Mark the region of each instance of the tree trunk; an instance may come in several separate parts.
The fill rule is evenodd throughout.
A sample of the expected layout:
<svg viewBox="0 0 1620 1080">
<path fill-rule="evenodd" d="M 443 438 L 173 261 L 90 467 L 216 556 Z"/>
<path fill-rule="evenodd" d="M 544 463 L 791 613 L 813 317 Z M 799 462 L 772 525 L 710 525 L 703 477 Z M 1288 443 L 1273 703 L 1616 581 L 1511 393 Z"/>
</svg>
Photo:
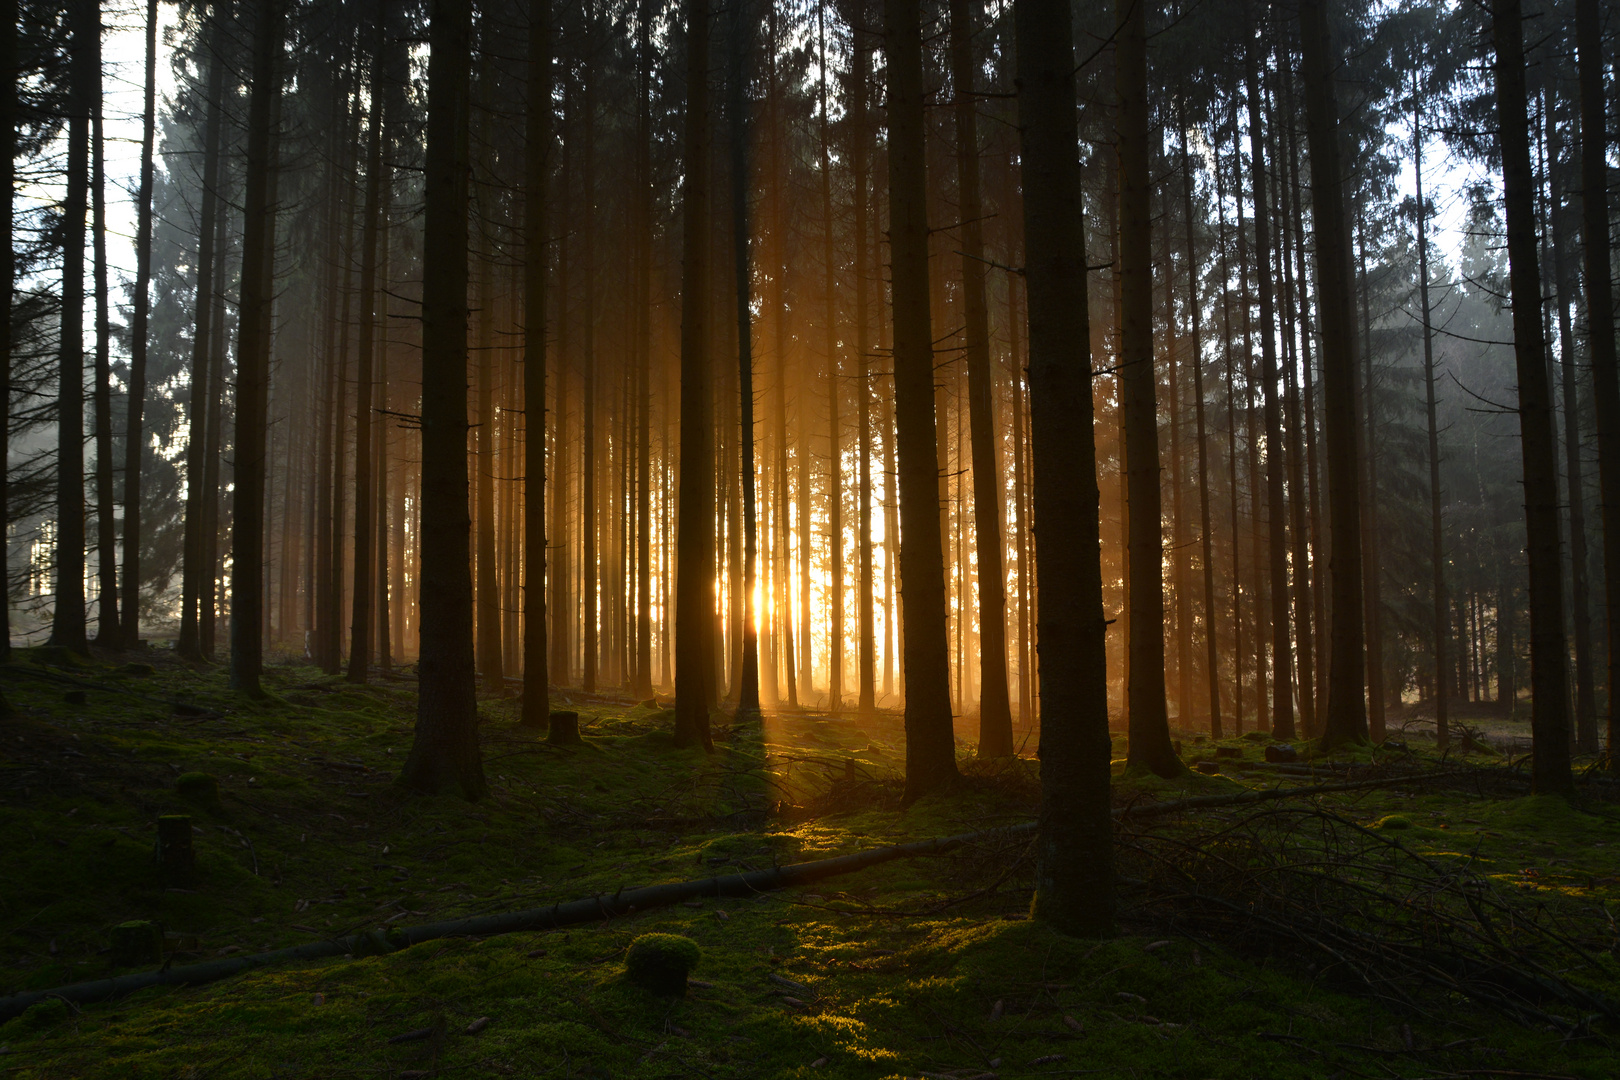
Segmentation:
<svg viewBox="0 0 1620 1080">
<path fill-rule="evenodd" d="M 84 255 L 89 173 L 88 151 L 90 119 L 99 91 L 99 0 L 73 0 L 70 17 L 67 177 L 61 224 L 63 254 L 58 361 L 55 592 L 49 644 L 88 653 L 85 602 L 84 388 L 83 312 L 84 290 Z"/>
<path fill-rule="evenodd" d="M 523 688 L 521 721 L 536 727 L 549 722 L 549 684 L 546 589 L 547 566 L 545 417 L 546 403 L 547 321 L 546 308 L 548 172 L 553 147 L 552 118 L 551 0 L 529 0 L 528 15 L 524 176 L 523 355 L 524 460 L 523 583 Z"/>
<path fill-rule="evenodd" d="M 843 476 L 841 430 L 840 385 L 834 281 L 835 277 L 831 185 L 831 147 L 827 87 L 828 71 L 825 36 L 825 3 L 816 4 L 820 62 L 820 104 L 819 129 L 821 168 L 824 318 L 824 348 L 827 364 L 828 437 L 829 443 L 827 499 L 828 519 L 828 709 L 835 712 L 842 708 L 843 678 L 844 582 L 843 553 Z"/>
<path fill-rule="evenodd" d="M 1367 739 L 1367 715 L 1364 697 L 1364 642 L 1359 491 L 1360 467 L 1357 452 L 1357 407 L 1353 305 L 1336 98 L 1332 80 L 1335 67 L 1322 0 L 1300 0 L 1302 62 L 1316 238 L 1316 276 L 1323 349 L 1322 357 L 1331 526 L 1332 622 L 1329 689 L 1324 730 L 1324 742 L 1330 746 Z"/>
<path fill-rule="evenodd" d="M 950 0 L 951 77 L 954 87 L 958 211 L 961 221 L 964 354 L 967 370 L 980 630 L 979 757 L 1011 756 L 1014 748 L 1007 673 L 1006 598 L 1000 489 L 1003 480 L 996 460 L 993 387 L 987 308 L 976 100 L 973 92 L 975 56 L 972 40 L 983 8 L 979 0 Z"/>
<path fill-rule="evenodd" d="M 710 299 L 709 232 L 710 126 L 708 89 L 710 20 L 709 0 L 687 0 L 687 90 L 684 148 L 681 326 L 680 452 L 675 643 L 676 743 L 712 750 L 708 710 L 716 695 L 712 626 L 715 618 L 715 521 L 713 395 L 708 314 Z"/>
<path fill-rule="evenodd" d="M 1227 432 L 1228 483 L 1231 499 L 1231 604 L 1233 619 L 1233 644 L 1234 734 L 1241 734 L 1243 718 L 1243 639 L 1239 473 L 1239 457 L 1237 448 L 1236 367 L 1233 345 L 1233 331 L 1229 290 L 1222 289 L 1222 324 Z M 1217 138 L 1214 150 L 1220 257 L 1220 280 L 1225 283 L 1230 281 L 1226 239 L 1224 174 Z M 1235 151 L 1237 140 L 1234 108 L 1232 137 Z M 1222 732 L 1212 727 L 1212 738 L 1222 738 Z M 1234 168 L 1240 170 L 1240 165 L 1235 159 Z"/>
<path fill-rule="evenodd" d="M 1578 66 L 1582 151 L 1582 235 L 1589 357 L 1592 369 L 1598 451 L 1599 501 L 1603 530 L 1604 602 L 1608 632 L 1607 768 L 1620 771 L 1620 650 L 1620 374 L 1617 370 L 1613 306 L 1612 251 L 1608 202 L 1608 139 L 1600 0 L 1574 0 Z"/>
<path fill-rule="evenodd" d="M 468 125 L 471 41 L 470 8 L 453 0 L 433 0 L 431 15 L 424 209 L 422 326 L 423 370 L 419 544 L 420 620 L 419 700 L 413 744 L 399 779 L 405 787 L 430 794 L 457 788 L 468 799 L 478 799 L 487 789 L 478 745 L 468 495 L 467 398 Z"/>
<path fill-rule="evenodd" d="M 1284 482 L 1287 454 L 1282 438 L 1281 413 L 1277 385 L 1279 376 L 1275 337 L 1270 231 L 1270 214 L 1258 74 L 1261 58 L 1251 55 L 1246 75 L 1251 151 L 1251 183 L 1254 197 L 1255 267 L 1260 309 L 1261 373 L 1265 434 L 1265 452 L 1272 659 L 1272 734 L 1281 741 L 1295 738 L 1292 692 L 1292 656 L 1287 569 L 1288 558 Z"/>
<path fill-rule="evenodd" d="M 370 109 L 366 158 L 365 213 L 362 226 L 359 291 L 358 368 L 356 399 L 355 488 L 353 554 L 353 597 L 351 606 L 350 653 L 347 674 L 348 682 L 363 684 L 367 682 L 372 655 L 372 622 L 374 611 L 373 551 L 375 536 L 372 446 L 373 370 L 376 334 L 375 309 L 380 207 L 382 196 L 382 136 L 385 92 L 384 73 L 385 22 L 388 0 L 378 0 L 375 12 L 375 39 L 371 62 Z"/>
<path fill-rule="evenodd" d="M 1521 6 L 1518 0 L 1491 0 L 1492 36 L 1495 49 L 1495 76 L 1513 316 L 1526 515 L 1526 546 L 1530 583 L 1533 764 L 1532 781 L 1536 793 L 1569 793 L 1574 789 L 1570 768 L 1570 727 L 1554 424 L 1543 336 L 1540 275 L 1536 257 L 1536 238 Z"/>
<path fill-rule="evenodd" d="M 11 659 L 9 528 L 9 445 L 11 421 L 12 312 L 15 290 L 14 210 L 15 194 L 15 168 L 18 120 L 18 79 L 9 76 L 0 87 L 0 162 L 0 290 L 0 409 L 0 663 Z M 0 0 L 0 71 L 15 72 L 19 69 L 17 0 Z"/>
<path fill-rule="evenodd" d="M 95 464 L 94 487 L 95 492 L 97 585 L 97 646 L 119 649 L 119 631 L 114 483 L 111 387 L 111 329 L 109 315 L 108 263 L 106 239 L 105 169 L 100 12 L 99 2 L 96 6 L 97 30 L 93 42 L 96 87 L 91 122 L 91 188 L 93 272 L 95 312 L 95 345 L 93 385 Z"/>
<path fill-rule="evenodd" d="M 1029 320 L 1029 362 L 1035 513 L 1047 535 L 1064 541 L 1039 544 L 1036 556 L 1043 597 L 1037 631 L 1045 663 L 1040 692 L 1051 699 L 1042 711 L 1041 786 L 1034 916 L 1064 933 L 1102 937 L 1113 931 L 1114 911 L 1105 635 L 1100 561 L 1100 524 L 1093 423 L 1084 229 L 1077 135 L 1071 14 L 1068 0 L 1017 0 L 1015 10 L 1018 69 L 1018 99 Z"/>
<path fill-rule="evenodd" d="M 1160 776 L 1171 777 L 1182 771 L 1169 736 L 1165 685 L 1164 596 L 1162 565 L 1161 494 L 1152 309 L 1151 190 L 1145 3 L 1141 0 L 1116 0 L 1116 85 L 1118 104 L 1121 323 L 1119 364 L 1122 370 L 1127 502 L 1130 613 L 1128 701 L 1129 723 L 1128 764 L 1146 766 Z"/>
<path fill-rule="evenodd" d="M 934 356 L 929 294 L 927 198 L 924 111 L 925 102 L 919 0 L 885 0 L 884 11 L 888 64 L 889 181 L 891 272 L 893 296 L 896 433 L 900 503 L 900 587 L 905 596 L 904 652 L 907 773 L 903 800 L 907 805 L 957 779 L 949 684 L 945 584 L 939 522 L 938 482 L 933 413 Z"/>
<path fill-rule="evenodd" d="M 274 169 L 273 127 L 281 74 L 278 68 L 283 13 L 280 0 L 265 0 L 254 28 L 247 142 L 244 223 L 238 323 L 234 465 L 229 683 L 232 689 L 252 697 L 262 696 L 261 686 L 265 555 L 265 511 L 267 480 L 267 417 L 270 373 L 268 359 L 274 286 L 271 269 L 274 246 L 274 206 L 270 186 Z"/>
<path fill-rule="evenodd" d="M 1437 672 L 1447 671 L 1449 644 L 1446 612 L 1449 604 L 1446 588 L 1442 489 L 1440 485 L 1440 456 L 1434 357 L 1433 353 L 1427 245 L 1427 209 L 1423 186 L 1423 147 L 1421 97 L 1415 71 L 1413 77 L 1414 124 L 1413 147 L 1416 182 L 1416 220 L 1418 259 L 1420 319 L 1422 325 L 1429 488 L 1431 578 L 1434 664 Z M 1442 692 L 1436 698 L 1437 748 L 1445 749 L 1449 741 L 1449 696 Z"/>
<path fill-rule="evenodd" d="M 652 637 L 651 540 L 651 429 L 650 425 L 653 240 L 651 233 L 653 200 L 651 160 L 652 49 L 651 42 L 652 7 L 644 2 L 637 19 L 637 56 L 638 60 L 635 193 L 634 203 L 639 219 L 636 239 L 637 259 L 635 308 L 639 322 L 636 346 L 637 382 L 635 409 L 637 432 L 637 487 L 638 499 L 636 545 L 638 566 L 635 646 L 637 681 L 631 695 L 641 701 L 653 697 L 651 641 Z"/>
<path fill-rule="evenodd" d="M 872 265 L 868 242 L 871 212 L 869 189 L 870 155 L 872 145 L 868 101 L 872 46 L 867 23 L 871 14 L 866 0 L 857 0 L 852 25 L 854 59 L 850 79 L 850 149 L 854 234 L 852 272 L 855 282 L 855 337 L 857 372 L 858 469 L 859 635 L 857 666 L 857 714 L 868 718 L 876 713 L 876 667 L 875 592 L 872 529 L 872 375 L 870 359 L 868 278 Z"/>
<path fill-rule="evenodd" d="M 1219 684 L 1219 660 L 1214 573 L 1214 543 L 1210 498 L 1201 323 L 1201 306 L 1198 283 L 1199 262 L 1197 257 L 1193 175 L 1186 137 L 1186 125 L 1183 121 L 1180 145 L 1184 190 L 1184 218 L 1187 230 L 1188 299 L 1191 323 L 1190 360 L 1193 375 L 1196 451 L 1196 482 L 1199 494 L 1202 584 L 1202 611 L 1204 623 L 1206 689 L 1210 712 L 1210 727 L 1212 738 L 1222 738 L 1222 714 Z"/>
<path fill-rule="evenodd" d="M 760 713 L 757 617 L 754 606 L 757 559 L 756 505 L 754 437 L 750 235 L 748 208 L 749 160 L 746 81 L 749 77 L 749 36 L 756 30 L 747 19 L 746 3 L 737 3 L 731 28 L 728 82 L 736 316 L 740 419 L 738 428 L 741 460 L 743 544 L 742 609 L 742 660 L 736 697 L 738 718 Z"/>
</svg>

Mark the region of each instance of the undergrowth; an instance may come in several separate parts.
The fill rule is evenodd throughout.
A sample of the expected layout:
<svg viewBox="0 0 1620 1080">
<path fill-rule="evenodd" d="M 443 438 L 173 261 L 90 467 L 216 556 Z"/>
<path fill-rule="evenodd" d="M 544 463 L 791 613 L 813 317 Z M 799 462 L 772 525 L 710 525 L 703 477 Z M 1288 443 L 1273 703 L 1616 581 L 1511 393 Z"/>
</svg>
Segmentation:
<svg viewBox="0 0 1620 1080">
<path fill-rule="evenodd" d="M 569 930 L 430 942 L 388 955 L 284 966 L 197 988 L 151 990 L 80 1010 L 53 1000 L 0 1028 L 0 1069 L 17 1078 L 310 1076 L 801 1077 L 1036 1076 L 1245 1077 L 1525 1075 L 1612 1077 L 1620 1066 L 1606 1027 L 1512 1023 L 1468 1000 L 1392 1005 L 1284 942 L 1228 932 L 1154 901 L 1152 876 L 1122 860 L 1122 934 L 1105 942 L 1067 940 L 1028 920 L 1029 844 L 1007 841 L 874 868 L 806 890 L 698 902 Z M 961 788 L 899 810 L 900 721 L 786 712 L 717 732 L 716 753 L 675 749 L 665 711 L 627 701 L 558 692 L 552 704 L 579 711 L 584 746 L 559 748 L 520 726 L 512 692 L 480 700 L 489 798 L 479 803 L 404 795 L 391 782 L 411 739 L 415 695 L 408 679 L 361 688 L 290 663 L 268 668 L 268 700 L 248 703 L 227 692 L 220 669 L 182 665 L 158 648 L 142 664 L 41 665 L 24 653 L 0 677 L 18 716 L 0 722 L 0 994 L 116 974 L 108 931 L 133 918 L 161 923 L 172 963 L 272 949 L 357 930 L 531 907 L 625 887 L 708 876 L 1029 820 L 1039 794 L 1034 760 L 964 761 Z M 1460 781 L 1349 792 L 1311 804 L 1359 828 L 1403 816 L 1410 828 L 1370 830 L 1423 858 L 1557 916 L 1592 954 L 1611 955 L 1620 880 L 1620 817 L 1610 805 L 1530 798 L 1509 784 Z M 1116 805 L 1338 780 L 1399 763 L 1433 764 L 1431 749 L 1367 749 L 1269 767 L 1256 738 L 1215 741 L 1184 733 L 1183 757 L 1216 762 L 1219 773 L 1117 779 Z M 624 950 L 642 933 L 682 934 L 701 950 L 685 997 L 657 997 L 625 979 Z M 165 887 L 151 858 L 157 817 L 190 813 L 200 870 L 193 888 Z M 1216 819 L 1190 813 L 1152 826 L 1159 843 L 1192 838 Z M 177 792 L 176 779 L 199 772 L 218 780 L 218 803 Z M 1579 977 L 1609 977 L 1610 960 Z"/>
</svg>

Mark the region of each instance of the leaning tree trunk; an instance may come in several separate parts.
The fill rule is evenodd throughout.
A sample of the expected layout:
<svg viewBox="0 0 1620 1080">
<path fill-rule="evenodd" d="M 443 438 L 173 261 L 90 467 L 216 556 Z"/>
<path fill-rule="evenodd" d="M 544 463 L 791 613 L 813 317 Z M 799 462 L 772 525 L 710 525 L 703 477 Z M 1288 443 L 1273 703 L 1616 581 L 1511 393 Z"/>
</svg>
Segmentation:
<svg viewBox="0 0 1620 1080">
<path fill-rule="evenodd" d="M 934 428 L 934 356 L 929 294 L 925 106 L 919 0 L 885 0 L 884 20 L 888 51 L 889 195 L 896 431 L 900 504 L 900 578 L 904 601 L 904 658 L 907 773 L 903 801 L 907 804 L 957 779 L 949 684 L 946 603 Z"/>
<path fill-rule="evenodd" d="M 139 645 L 139 596 L 142 525 L 141 507 L 144 452 L 143 418 L 146 389 L 150 297 L 154 170 L 156 52 L 158 0 L 147 0 L 146 17 L 145 74 L 142 148 L 137 204 L 136 268 L 130 336 L 130 365 L 126 422 L 123 500 L 124 509 L 121 623 L 120 641 L 126 649 Z M 0 535 L 4 535 L 4 520 L 0 518 Z M 4 461 L 0 458 L 0 472 L 4 471 Z"/>
<path fill-rule="evenodd" d="M 962 248 L 962 315 L 964 322 L 964 358 L 967 365 L 974 522 L 978 568 L 980 643 L 980 735 L 978 752 L 981 757 L 1011 756 L 1014 750 L 1007 671 L 1005 574 L 1003 564 L 1003 529 L 1000 493 L 1002 479 L 997 460 L 985 272 L 976 99 L 973 94 L 975 56 L 972 41 L 981 8 L 980 0 L 950 0 L 951 75 L 955 90 L 956 156 Z"/>
<path fill-rule="evenodd" d="M 419 702 L 413 745 L 399 779 L 406 788 L 432 793 L 455 787 L 468 799 L 480 798 L 486 787 L 478 740 L 473 634 L 467 436 L 468 117 L 471 43 L 470 8 L 454 0 L 433 0 L 431 17 L 423 239 L 421 468 L 419 542 Z"/>
<path fill-rule="evenodd" d="M 1491 0 L 1492 34 L 1495 51 L 1495 77 L 1513 317 L 1526 522 L 1526 546 L 1530 590 L 1533 765 L 1531 782 L 1536 793 L 1568 793 L 1574 789 L 1570 766 L 1570 730 L 1554 420 L 1544 344 L 1528 117 L 1521 3 L 1517 0 Z"/>
<path fill-rule="evenodd" d="M 546 591 L 546 467 L 545 444 L 546 386 L 546 308 L 548 169 L 553 147 L 552 118 L 551 0 L 530 0 L 527 45 L 527 92 L 525 126 L 524 190 L 523 343 L 524 444 L 523 601 L 524 619 L 522 721 L 531 727 L 549 723 L 549 686 Z"/>
<path fill-rule="evenodd" d="M 1575 0 L 1575 23 L 1578 60 L 1582 150 L 1582 235 L 1590 359 L 1594 389 L 1605 589 L 1604 602 L 1608 632 L 1607 766 L 1612 771 L 1620 770 L 1620 598 L 1620 373 L 1617 369 L 1613 304 L 1612 251 L 1608 202 L 1608 142 L 1600 0 Z"/>
<path fill-rule="evenodd" d="M 55 594 L 49 643 L 81 653 L 88 652 L 84 580 L 85 544 L 83 342 L 84 256 L 89 170 L 88 158 L 89 121 L 99 87 L 98 41 L 100 28 L 98 0 L 72 0 L 69 52 L 69 108 L 66 194 L 61 221 L 63 255 L 58 375 Z"/>
<path fill-rule="evenodd" d="M 261 696 L 265 547 L 265 501 L 267 481 L 267 421 L 269 378 L 269 342 L 273 296 L 271 268 L 274 229 L 272 128 L 280 89 L 281 0 L 265 0 L 254 33 L 248 121 L 242 262 L 239 291 L 233 503 L 230 644 L 230 687 L 251 696 Z"/>
<path fill-rule="evenodd" d="M 1152 305 L 1151 190 L 1145 0 L 1116 0 L 1120 250 L 1120 364 L 1122 375 L 1128 527 L 1129 601 L 1130 607 L 1128 696 L 1129 764 L 1145 766 L 1164 778 L 1182 771 L 1170 739 L 1166 704 L 1161 509 L 1161 468 L 1158 441 Z"/>
<path fill-rule="evenodd" d="M 1078 150 L 1071 15 L 1069 0 L 1017 0 L 1015 11 L 1018 70 L 1018 112 L 1023 187 L 1034 512 L 1046 534 L 1066 542 L 1041 542 L 1035 551 L 1042 598 L 1036 624 L 1040 651 L 1047 662 L 1040 673 L 1042 707 L 1041 786 L 1034 916 L 1065 933 L 1102 936 L 1112 932 L 1115 911 L 1106 674 L 1106 643 L 1101 584 L 1099 499 L 1094 442 L 1084 228 Z"/>
<path fill-rule="evenodd" d="M 684 138 L 682 318 L 680 338 L 681 381 L 675 650 L 676 742 L 712 750 L 708 711 L 717 694 L 713 642 L 715 557 L 715 489 L 712 374 L 707 316 L 711 301 L 708 246 L 710 241 L 709 182 L 710 135 L 708 82 L 710 17 L 708 0 L 687 0 L 687 101 Z"/>
<path fill-rule="evenodd" d="M 1362 471 L 1357 457 L 1356 352 L 1352 288 L 1336 99 L 1332 80 L 1334 64 L 1322 0 L 1300 0 L 1303 75 L 1316 242 L 1316 274 L 1322 354 L 1331 531 L 1332 619 L 1329 685 L 1323 740 L 1330 746 L 1368 738 L 1365 692 L 1359 481 Z"/>
</svg>

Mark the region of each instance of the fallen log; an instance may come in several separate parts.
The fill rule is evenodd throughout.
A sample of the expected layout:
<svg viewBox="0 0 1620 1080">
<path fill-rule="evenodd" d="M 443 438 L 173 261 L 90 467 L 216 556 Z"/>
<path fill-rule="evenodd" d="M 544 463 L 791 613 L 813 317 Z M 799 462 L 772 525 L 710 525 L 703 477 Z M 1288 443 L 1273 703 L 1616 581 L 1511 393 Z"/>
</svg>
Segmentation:
<svg viewBox="0 0 1620 1080">
<path fill-rule="evenodd" d="M 295 961 L 384 954 L 432 940 L 453 937 L 484 937 L 598 922 L 652 908 L 669 906 L 695 899 L 751 896 L 840 876 L 902 858 L 943 854 L 980 841 L 1033 834 L 1038 823 L 1027 822 L 1004 827 L 869 849 L 849 854 L 755 871 L 626 889 L 541 908 L 369 931 L 266 952 L 101 979 L 51 989 L 23 992 L 0 998 L 0 1023 L 16 1016 L 40 1001 L 54 997 L 76 1004 L 104 1001 L 150 987 L 206 984 L 260 968 Z M 1432 773 L 1302 788 L 1278 788 L 1119 807 L 1113 811 L 1115 818 L 1137 818 L 1373 787 L 1412 783 L 1447 774 Z"/>
</svg>

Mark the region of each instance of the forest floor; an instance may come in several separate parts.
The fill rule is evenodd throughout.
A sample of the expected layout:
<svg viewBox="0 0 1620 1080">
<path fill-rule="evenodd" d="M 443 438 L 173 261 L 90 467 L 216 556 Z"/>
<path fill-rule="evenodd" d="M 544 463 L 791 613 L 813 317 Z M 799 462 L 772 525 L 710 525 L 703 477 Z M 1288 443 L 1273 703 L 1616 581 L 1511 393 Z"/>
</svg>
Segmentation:
<svg viewBox="0 0 1620 1080">
<path fill-rule="evenodd" d="M 991 839 L 945 856 L 894 861 L 810 888 L 694 902 L 562 930 L 430 941 L 389 954 L 280 965 L 200 987 L 151 989 L 83 1008 L 51 998 L 0 1027 L 3 1077 L 934 1077 L 1612 1077 L 1620 1073 L 1615 913 L 1620 907 L 1620 797 L 1594 781 L 1575 804 L 1529 796 L 1520 771 L 1487 750 L 1441 763 L 1417 736 L 1406 750 L 1361 748 L 1304 765 L 1266 765 L 1257 736 L 1220 742 L 1183 732 L 1183 757 L 1221 767 L 1169 781 L 1117 772 L 1115 806 L 1374 778 L 1387 786 L 1120 822 L 1121 933 L 1103 942 L 1066 939 L 1027 919 L 1032 867 L 1029 840 Z M 271 665 L 268 701 L 248 704 L 226 690 L 222 668 L 186 666 L 161 648 L 137 658 L 76 662 L 49 650 L 22 650 L 0 679 L 17 716 L 0 722 L 0 995 L 118 974 L 109 957 L 109 928 L 135 918 L 162 924 L 173 964 L 274 949 L 366 929 L 529 908 L 653 882 L 686 880 L 1030 820 L 1038 797 L 1035 761 L 964 762 L 959 788 L 900 810 L 901 722 L 787 712 L 718 732 L 714 754 L 674 748 L 667 714 L 626 700 L 557 693 L 553 706 L 580 710 L 584 746 L 558 749 L 519 725 L 511 692 L 481 701 L 488 799 L 408 796 L 391 783 L 411 740 L 415 696 L 409 680 L 356 687 L 296 663 Z M 625 979 L 624 952 L 633 937 L 653 930 L 688 935 L 703 951 L 685 998 L 655 998 Z M 193 890 L 163 888 L 151 855 L 157 816 L 190 813 L 201 872 Z M 219 779 L 220 803 L 199 806 L 174 791 L 177 776 L 200 770 Z"/>
</svg>

